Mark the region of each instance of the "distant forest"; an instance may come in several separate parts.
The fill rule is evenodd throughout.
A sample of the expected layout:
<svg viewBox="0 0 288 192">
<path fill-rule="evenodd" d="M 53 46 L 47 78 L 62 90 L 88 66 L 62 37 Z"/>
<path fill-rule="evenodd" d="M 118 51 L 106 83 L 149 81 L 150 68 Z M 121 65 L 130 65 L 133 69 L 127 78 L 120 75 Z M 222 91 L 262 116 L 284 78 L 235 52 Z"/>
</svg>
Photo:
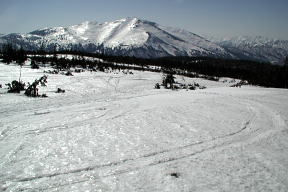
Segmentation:
<svg viewBox="0 0 288 192">
<path fill-rule="evenodd" d="M 36 62 L 45 63 L 49 63 L 58 68 L 66 68 L 78 66 L 85 68 L 91 68 L 96 67 L 100 69 L 110 67 L 114 69 L 130 69 L 141 70 L 160 71 L 158 70 L 149 68 L 149 66 L 156 66 L 166 72 L 188 76 L 195 77 L 199 74 L 206 75 L 206 77 L 213 77 L 214 81 L 218 77 L 227 77 L 246 80 L 251 84 L 267 87 L 284 88 L 288 88 L 288 58 L 286 56 L 285 65 L 281 66 L 272 64 L 246 60 L 237 60 L 216 58 L 204 57 L 167 57 L 152 59 L 147 59 L 123 56 L 113 56 L 94 53 L 88 53 L 76 51 L 60 51 L 56 52 L 32 51 L 26 51 L 22 49 L 14 49 L 12 45 L 7 44 L 3 46 L 0 56 L 3 62 L 8 63 L 15 61 L 21 64 L 28 54 L 30 58 Z M 76 59 L 69 60 L 62 58 L 57 58 L 55 54 L 69 54 L 74 55 Z M 84 58 L 84 56 L 102 59 L 104 61 L 90 61 Z M 46 57 L 47 54 L 54 55 L 54 57 Z M 129 64 L 127 65 L 118 65 L 114 63 L 123 64 Z"/>
</svg>

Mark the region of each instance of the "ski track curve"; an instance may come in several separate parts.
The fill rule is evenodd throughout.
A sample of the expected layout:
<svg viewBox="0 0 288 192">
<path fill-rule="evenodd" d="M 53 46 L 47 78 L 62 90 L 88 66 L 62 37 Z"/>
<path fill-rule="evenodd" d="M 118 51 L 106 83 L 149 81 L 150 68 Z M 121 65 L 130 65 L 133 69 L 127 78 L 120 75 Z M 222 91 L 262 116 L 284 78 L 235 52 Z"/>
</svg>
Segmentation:
<svg viewBox="0 0 288 192">
<path fill-rule="evenodd" d="M 243 126 L 236 131 L 221 136 L 215 137 L 209 140 L 196 142 L 191 144 L 161 151 L 154 152 L 140 156 L 136 158 L 123 159 L 123 160 L 114 162 L 86 167 L 79 169 L 71 170 L 63 172 L 59 172 L 48 174 L 39 175 L 34 177 L 20 178 L 12 180 L 12 182 L 27 182 L 40 179 L 46 178 L 57 177 L 62 175 L 77 174 L 81 173 L 81 172 L 98 171 L 102 169 L 117 170 L 101 176 L 101 178 L 109 177 L 119 175 L 126 173 L 153 166 L 158 166 L 167 163 L 180 160 L 186 158 L 190 158 L 197 155 L 213 150 L 241 143 L 242 144 L 248 141 L 252 141 L 261 137 L 264 137 L 268 134 L 266 129 L 262 133 L 260 129 L 254 130 L 253 129 L 250 124 L 257 123 L 257 118 L 261 118 L 259 111 L 271 111 L 267 114 L 269 114 L 270 119 L 276 127 L 281 128 L 286 126 L 285 122 L 277 113 L 272 110 L 267 108 L 261 104 L 254 101 L 243 99 L 237 98 L 238 102 L 241 104 L 246 104 L 248 110 L 251 114 L 249 119 L 246 120 L 243 124 Z M 90 179 L 85 179 L 85 180 L 76 182 L 76 183 L 83 182 L 88 182 Z M 118 115 L 111 118 L 117 118 L 121 117 L 121 114 Z M 61 185 L 57 185 L 53 187 L 58 187 Z M 63 185 L 70 185 L 67 183 Z M 250 136 L 244 139 L 248 135 Z"/>
<path fill-rule="evenodd" d="M 244 107 L 249 115 L 236 130 L 225 134 L 175 147 L 144 153 L 132 158 L 125 158 L 115 161 L 102 164 L 97 164 L 69 170 L 40 174 L 30 177 L 4 176 L 0 179 L 0 183 L 10 183 L 2 189 L 0 184 L 0 190 L 7 191 L 16 186 L 16 191 L 41 191 L 50 190 L 81 183 L 90 182 L 90 175 L 98 175 L 96 180 L 100 182 L 102 178 L 108 178 L 117 177 L 127 173 L 145 169 L 151 167 L 161 166 L 165 164 L 176 162 L 185 159 L 197 157 L 203 154 L 222 150 L 229 147 L 236 147 L 253 144 L 277 132 L 287 131 L 287 123 L 280 113 L 271 107 L 260 101 L 254 100 L 245 96 L 238 96 L 207 91 L 208 92 L 200 92 L 195 94 L 211 95 L 215 97 L 227 97 L 231 101 Z M 17 115 L 18 111 L 7 106 L 0 111 L 1 119 L 6 119 L 6 122 L 11 122 L 19 117 L 36 116 L 46 116 L 55 113 L 57 107 L 59 108 L 69 105 L 77 105 L 82 106 L 73 112 L 83 112 L 88 113 L 92 110 L 99 110 L 98 114 L 93 116 L 60 125 L 54 125 L 43 128 L 29 129 L 22 130 L 18 127 L 8 126 L 0 132 L 0 142 L 17 137 L 21 141 L 12 150 L 0 158 L 4 161 L 0 163 L 0 167 L 14 155 L 20 152 L 27 145 L 26 138 L 31 139 L 36 136 L 53 132 L 62 131 L 92 124 L 96 121 L 108 121 L 120 119 L 140 109 L 136 101 L 129 103 L 132 100 L 137 100 L 152 96 L 158 96 L 162 94 L 158 92 L 149 93 L 145 92 L 136 93 L 132 92 L 122 93 L 117 91 L 119 83 L 121 83 L 123 76 L 107 78 L 103 77 L 99 77 L 100 81 L 105 84 L 106 89 L 103 96 L 95 97 L 91 96 L 90 93 L 81 93 L 78 99 L 79 92 L 68 89 L 73 94 L 70 99 L 64 98 L 60 98 L 60 102 L 48 104 L 55 98 L 38 101 L 32 106 L 30 100 L 21 104 L 22 108 L 21 115 Z M 34 182 L 44 183 L 48 180 L 54 180 L 49 185 L 38 188 L 25 188 L 25 183 Z M 272 129 L 260 126 L 263 121 L 272 125 Z M 73 180 L 64 182 L 59 178 L 73 176 Z M 128 105 L 120 105 L 119 103 L 125 101 Z M 284 178 L 283 184 L 288 183 L 288 179 Z M 9 121 L 5 118 L 10 117 L 15 118 Z M 90 107 L 101 103 L 102 106 Z M 74 118 L 72 112 L 68 118 Z M 18 183 L 24 184 L 19 188 Z M 281 172 L 277 174 L 286 175 Z M 4 110 L 9 110 L 6 114 Z M 5 124 L 0 122 L 1 126 Z"/>
</svg>

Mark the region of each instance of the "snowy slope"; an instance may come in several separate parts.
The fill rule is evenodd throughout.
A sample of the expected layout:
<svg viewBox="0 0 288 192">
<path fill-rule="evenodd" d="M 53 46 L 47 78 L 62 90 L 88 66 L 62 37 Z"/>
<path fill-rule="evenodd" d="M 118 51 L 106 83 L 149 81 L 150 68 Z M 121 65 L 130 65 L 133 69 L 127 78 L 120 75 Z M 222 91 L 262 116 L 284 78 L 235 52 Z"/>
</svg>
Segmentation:
<svg viewBox="0 0 288 192">
<path fill-rule="evenodd" d="M 109 54 L 126 55 L 141 57 L 179 56 L 204 56 L 227 57 L 234 57 L 221 47 L 199 36 L 184 30 L 170 28 L 168 27 L 164 27 L 152 22 L 135 18 L 126 18 L 110 22 L 101 23 L 95 22 L 85 22 L 81 24 L 68 27 L 59 27 L 40 29 L 27 34 L 11 34 L 1 37 L 9 42 L 17 43 L 27 49 L 38 49 L 41 47 L 45 49 L 52 50 L 56 47 L 59 49 L 78 49 L 91 52 L 104 52 Z"/>
<path fill-rule="evenodd" d="M 46 93 L 49 98 L 28 98 L 20 94 L 7 94 L 5 89 L 0 89 L 0 191 L 59 191 L 64 192 L 95 191 L 140 192 L 179 191 L 193 191 L 197 192 L 210 191 L 244 192 L 249 191 L 262 192 L 271 191 L 284 192 L 288 191 L 288 133 L 287 129 L 288 115 L 287 90 L 255 87 L 230 88 L 228 83 L 177 77 L 176 81 L 197 82 L 208 87 L 204 90 L 188 91 L 184 90 L 176 91 L 153 89 L 155 83 L 161 81 L 161 74 L 157 73 L 134 71 L 134 75 L 125 75 L 121 73 L 83 72 L 73 76 L 49 75 L 47 87 L 41 87 L 38 93 Z M 4 84 L 18 78 L 20 68 L 14 64 L 6 65 L 0 63 L 0 83 Z M 43 75 L 43 68 L 36 71 L 25 65 L 22 70 L 22 80 L 27 82 Z M 53 93 L 59 87 L 67 91 L 63 94 Z"/>
<path fill-rule="evenodd" d="M 251 59 L 263 61 L 266 61 L 277 64 L 283 64 L 285 58 L 288 54 L 288 40 L 280 40 L 267 38 L 260 36 L 255 37 L 245 36 L 238 36 L 240 37 L 226 38 L 222 38 L 218 39 L 212 38 L 207 38 L 214 42 L 223 47 L 228 51 L 237 56 L 240 58 L 247 59 Z"/>
</svg>

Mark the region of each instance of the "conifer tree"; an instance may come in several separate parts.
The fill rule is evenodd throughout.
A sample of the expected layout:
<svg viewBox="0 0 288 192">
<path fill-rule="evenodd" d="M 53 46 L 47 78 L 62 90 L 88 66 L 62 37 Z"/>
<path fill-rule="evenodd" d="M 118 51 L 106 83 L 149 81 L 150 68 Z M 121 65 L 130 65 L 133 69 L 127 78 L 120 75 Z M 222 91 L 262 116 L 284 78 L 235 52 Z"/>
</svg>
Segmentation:
<svg viewBox="0 0 288 192">
<path fill-rule="evenodd" d="M 26 62 L 27 56 L 23 48 L 21 47 L 19 51 L 18 49 L 16 56 L 17 54 L 16 61 L 19 65 L 20 67 L 19 83 L 21 81 L 22 69 L 22 65 L 23 67 L 25 60 Z"/>
</svg>

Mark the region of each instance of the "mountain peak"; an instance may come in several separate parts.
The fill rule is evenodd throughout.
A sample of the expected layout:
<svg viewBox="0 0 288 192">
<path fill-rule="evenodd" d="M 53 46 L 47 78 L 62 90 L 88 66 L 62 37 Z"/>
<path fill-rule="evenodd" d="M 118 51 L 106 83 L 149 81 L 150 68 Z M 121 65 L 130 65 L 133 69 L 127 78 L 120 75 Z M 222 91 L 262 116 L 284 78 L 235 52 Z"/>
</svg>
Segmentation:
<svg viewBox="0 0 288 192">
<path fill-rule="evenodd" d="M 265 58 L 263 54 L 270 55 L 275 52 L 276 57 L 273 57 L 273 61 L 278 59 L 288 53 L 287 42 L 283 41 L 270 41 L 262 37 L 251 38 L 246 36 L 235 38 L 227 39 L 220 41 L 208 41 L 207 39 L 185 30 L 172 27 L 165 27 L 153 22 L 135 17 L 127 17 L 117 20 L 108 22 L 86 21 L 79 24 L 67 27 L 57 27 L 45 28 L 31 32 L 27 34 L 12 34 L 0 36 L 0 43 L 7 42 L 12 42 L 28 50 L 36 50 L 43 47 L 47 50 L 53 50 L 56 46 L 60 49 L 72 49 L 90 52 L 103 52 L 107 54 L 141 57 L 149 58 L 153 57 L 176 56 L 202 56 L 232 58 L 241 58 L 245 57 L 245 59 L 254 58 L 258 60 Z M 247 50 L 252 49 L 257 49 L 254 54 L 250 54 Z"/>
<path fill-rule="evenodd" d="M 6 36 L 1 38 L 8 41 L 12 40 L 17 43 L 28 49 L 37 49 L 41 46 L 47 47 L 48 50 L 56 46 L 60 49 L 79 49 L 83 51 L 95 52 L 104 51 L 109 54 L 142 57 L 184 56 L 214 56 L 218 57 L 231 56 L 224 49 L 217 45 L 207 41 L 207 40 L 189 32 L 169 27 L 166 28 L 157 24 L 157 23 L 135 17 L 127 17 L 115 21 L 100 23 L 96 21 L 86 21 L 77 25 L 66 27 L 62 27 L 46 28 L 34 31 L 30 33 L 17 36 Z"/>
</svg>

